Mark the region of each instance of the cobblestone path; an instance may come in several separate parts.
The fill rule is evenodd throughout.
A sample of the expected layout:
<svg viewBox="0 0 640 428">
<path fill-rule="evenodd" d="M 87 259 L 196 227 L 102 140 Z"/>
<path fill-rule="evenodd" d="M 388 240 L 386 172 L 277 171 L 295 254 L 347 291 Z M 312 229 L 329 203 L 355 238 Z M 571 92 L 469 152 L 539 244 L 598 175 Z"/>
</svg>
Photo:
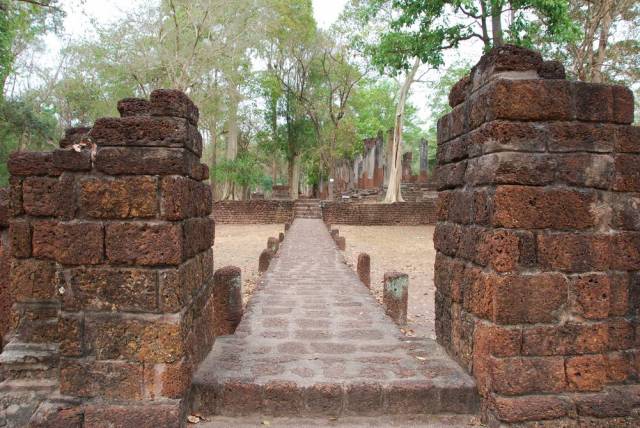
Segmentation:
<svg viewBox="0 0 640 428">
<path fill-rule="evenodd" d="M 456 413 L 475 413 L 479 404 L 473 380 L 432 340 L 405 338 L 353 272 L 345 263 L 322 221 L 317 219 L 295 219 L 269 269 L 262 278 L 235 335 L 217 338 L 214 347 L 194 376 L 193 399 L 194 412 L 209 415 L 350 415 Z"/>
</svg>

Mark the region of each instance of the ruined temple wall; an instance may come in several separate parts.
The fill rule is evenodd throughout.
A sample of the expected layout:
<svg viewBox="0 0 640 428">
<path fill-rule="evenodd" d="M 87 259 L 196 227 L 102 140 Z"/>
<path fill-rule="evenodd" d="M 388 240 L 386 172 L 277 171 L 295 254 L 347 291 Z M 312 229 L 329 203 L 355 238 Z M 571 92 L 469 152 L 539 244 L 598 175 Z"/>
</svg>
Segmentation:
<svg viewBox="0 0 640 428">
<path fill-rule="evenodd" d="M 181 425 L 192 374 L 213 343 L 213 315 L 212 292 L 214 226 L 211 214 L 211 190 L 205 182 L 209 170 L 199 162 L 203 141 L 197 129 L 198 111 L 191 101 L 179 91 L 154 90 L 150 100 L 124 100 L 118 106 L 123 117 L 98 119 L 86 138 L 70 147 L 43 153 L 14 152 L 8 162 L 12 178 L 13 217 L 11 221 L 12 262 L 11 287 L 16 291 L 16 321 L 11 339 L 12 349 L 28 354 L 30 348 L 20 344 L 58 344 L 55 372 L 61 395 L 80 401 L 76 412 L 87 426 L 126 425 L 152 421 L 159 426 Z M 10 376 L 28 376 L 21 367 L 6 366 Z"/>
<path fill-rule="evenodd" d="M 626 87 L 566 81 L 560 64 L 543 61 L 538 53 L 509 47 L 492 50 L 473 70 L 472 75 L 455 85 L 449 97 L 454 110 L 438 122 L 438 221 L 434 237 L 437 254 L 435 270 L 436 300 L 436 329 L 438 341 L 476 378 L 483 401 L 483 415 L 492 426 L 501 423 L 537 423 L 541 426 L 608 425 L 639 423 L 633 409 L 640 405 L 638 378 L 640 363 L 638 318 L 640 285 L 640 223 L 637 209 L 640 204 L 640 129 L 629 125 L 633 119 L 633 95 Z"/>
<path fill-rule="evenodd" d="M 13 298 L 9 284 L 10 262 L 10 246 L 8 229 L 10 216 L 10 200 L 8 188 L 0 188 L 0 352 L 4 344 L 4 335 L 8 332 L 10 324 L 10 309 L 13 302 Z"/>
<path fill-rule="evenodd" d="M 248 201 L 218 201 L 213 204 L 213 212 L 212 216 L 218 224 L 283 224 L 293 222 L 294 210 L 294 201 L 290 200 L 252 200 Z"/>
<path fill-rule="evenodd" d="M 374 203 L 332 202 L 324 202 L 322 208 L 323 220 L 328 224 L 337 224 L 360 225 L 366 226 L 371 225 L 425 225 L 434 224 L 436 220 L 436 201 L 433 199 L 428 199 L 422 202 L 408 202 L 388 204 Z"/>
</svg>

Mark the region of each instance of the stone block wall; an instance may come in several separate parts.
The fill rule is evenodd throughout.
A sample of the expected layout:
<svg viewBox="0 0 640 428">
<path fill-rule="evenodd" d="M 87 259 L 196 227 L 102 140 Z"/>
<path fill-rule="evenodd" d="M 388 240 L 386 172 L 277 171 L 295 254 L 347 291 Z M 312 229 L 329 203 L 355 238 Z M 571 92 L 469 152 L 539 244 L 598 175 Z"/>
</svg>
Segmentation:
<svg viewBox="0 0 640 428">
<path fill-rule="evenodd" d="M 87 135 L 67 148 L 45 153 L 13 153 L 8 164 L 12 179 L 13 217 L 11 221 L 12 264 L 11 285 L 16 293 L 16 313 L 10 348 L 28 354 L 31 344 L 51 344 L 56 351 L 54 375 L 61 395 L 77 401 L 86 424 L 93 426 L 122 426 L 152 420 L 160 426 L 179 426 L 184 419 L 185 401 L 193 372 L 213 343 L 213 254 L 214 223 L 210 216 L 212 200 L 206 165 L 201 165 L 202 139 L 197 129 L 198 109 L 182 92 L 168 90 L 156 90 L 148 100 L 125 99 L 118 105 L 122 118 L 100 118 Z"/>
<path fill-rule="evenodd" d="M 250 200 L 248 201 L 218 201 L 213 204 L 213 217 L 217 223 L 226 224 L 256 224 L 287 223 L 293 221 L 294 213 L 294 200 Z"/>
<path fill-rule="evenodd" d="M 0 352 L 4 344 L 4 335 L 8 332 L 10 324 L 10 309 L 13 302 L 13 299 L 9 283 L 10 273 L 10 251 L 8 231 L 10 214 L 10 201 L 8 188 L 0 188 Z"/>
<path fill-rule="evenodd" d="M 626 87 L 565 81 L 561 64 L 543 61 L 538 53 L 506 46 L 492 51 L 473 68 L 471 75 L 454 86 L 449 99 L 454 110 L 438 122 L 438 221 L 434 237 L 437 254 L 435 270 L 436 298 L 436 329 L 438 341 L 476 378 L 483 401 L 483 415 L 490 424 L 535 424 L 539 426 L 617 426 L 638 424 L 640 351 L 638 312 L 640 308 L 640 129 L 630 125 L 633 119 L 633 95 Z"/>
<path fill-rule="evenodd" d="M 421 202 L 408 202 L 389 204 L 375 203 L 377 204 L 359 204 L 347 202 L 323 202 L 322 207 L 323 219 L 328 224 L 371 225 L 422 225 L 435 224 L 436 220 L 436 199 L 428 199 Z"/>
</svg>

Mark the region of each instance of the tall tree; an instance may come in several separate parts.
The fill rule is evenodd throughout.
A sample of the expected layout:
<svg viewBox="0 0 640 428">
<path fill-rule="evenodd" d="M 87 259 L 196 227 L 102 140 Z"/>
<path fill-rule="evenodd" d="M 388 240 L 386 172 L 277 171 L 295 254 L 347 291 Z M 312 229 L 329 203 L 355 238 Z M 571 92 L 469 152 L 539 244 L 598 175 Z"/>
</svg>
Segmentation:
<svg viewBox="0 0 640 428">
<path fill-rule="evenodd" d="M 448 49 L 455 49 L 464 41 L 476 38 L 482 40 L 485 49 L 508 42 L 523 45 L 531 44 L 532 34 L 539 34 L 542 25 L 547 34 L 558 39 L 575 37 L 577 33 L 568 13 L 568 6 L 566 0 L 352 0 L 346 14 L 347 19 L 361 22 L 365 28 L 356 39 L 362 43 L 372 62 L 380 71 L 393 75 L 405 74 L 398 96 L 392 153 L 390 184 L 384 202 L 401 202 L 400 184 L 402 145 L 403 104 L 422 63 L 436 68 L 444 64 L 443 52 Z M 362 36 L 363 33 L 374 34 L 368 27 L 372 25 L 379 28 L 381 22 L 387 27 L 378 37 Z"/>
</svg>

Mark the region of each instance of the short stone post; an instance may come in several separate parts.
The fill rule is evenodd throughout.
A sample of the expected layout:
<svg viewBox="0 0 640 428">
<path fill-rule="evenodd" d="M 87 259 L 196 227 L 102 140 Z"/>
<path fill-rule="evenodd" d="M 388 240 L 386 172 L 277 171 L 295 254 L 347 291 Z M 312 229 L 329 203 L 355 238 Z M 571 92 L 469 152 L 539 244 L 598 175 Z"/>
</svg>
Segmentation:
<svg viewBox="0 0 640 428">
<path fill-rule="evenodd" d="M 332 238 L 335 240 L 339 235 L 339 230 L 337 229 L 330 229 L 330 233 Z"/>
<path fill-rule="evenodd" d="M 384 275 L 383 302 L 386 314 L 392 318 L 398 325 L 405 325 L 407 322 L 408 292 L 409 282 L 407 274 L 399 272 L 386 272 Z"/>
<path fill-rule="evenodd" d="M 290 227 L 291 227 L 291 223 L 285 223 L 285 224 L 284 228 L 285 232 L 289 231 Z"/>
<path fill-rule="evenodd" d="M 277 238 L 273 237 L 269 237 L 267 243 L 267 248 L 271 250 L 274 254 L 275 253 L 278 251 L 279 247 L 279 241 Z"/>
<path fill-rule="evenodd" d="M 366 253 L 361 253 L 358 255 L 357 266 L 357 270 L 358 276 L 361 282 L 368 288 L 371 286 L 370 281 L 370 256 Z"/>
<path fill-rule="evenodd" d="M 280 231 L 279 236 L 278 238 L 279 242 L 283 242 L 285 235 L 282 231 L 281 233 Z"/>
<path fill-rule="evenodd" d="M 334 239 L 339 250 L 344 251 L 346 248 L 346 241 L 345 237 L 341 237 L 339 236 Z"/>
<path fill-rule="evenodd" d="M 241 269 L 235 266 L 227 266 L 215 271 L 214 276 L 214 291 L 213 295 L 214 303 L 214 331 L 216 336 L 227 335 L 233 334 L 236 328 L 240 322 L 243 314 L 242 303 L 242 296 Z"/>
<path fill-rule="evenodd" d="M 263 250 L 259 257 L 259 267 L 258 269 L 259 273 L 264 273 L 262 272 L 268 271 L 267 270 L 274 255 L 274 254 L 269 248 Z"/>
</svg>

